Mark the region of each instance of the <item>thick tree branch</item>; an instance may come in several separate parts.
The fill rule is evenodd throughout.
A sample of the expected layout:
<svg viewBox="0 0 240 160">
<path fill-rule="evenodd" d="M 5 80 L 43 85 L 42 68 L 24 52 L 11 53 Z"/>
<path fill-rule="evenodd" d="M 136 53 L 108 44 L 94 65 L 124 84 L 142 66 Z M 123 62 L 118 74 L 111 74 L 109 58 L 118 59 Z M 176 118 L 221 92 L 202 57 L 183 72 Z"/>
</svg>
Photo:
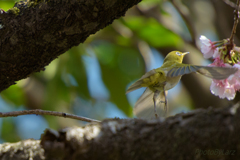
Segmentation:
<svg viewBox="0 0 240 160">
<path fill-rule="evenodd" d="M 229 159 L 234 160 L 240 158 L 240 140 L 239 136 L 240 130 L 240 113 L 239 104 L 232 107 L 217 109 L 210 108 L 206 110 L 202 109 L 196 110 L 190 113 L 180 114 L 166 119 L 150 120 L 147 121 L 139 119 L 112 119 L 106 120 L 100 123 L 94 123 L 81 127 L 69 128 L 58 132 L 54 131 L 48 130 L 42 135 L 41 141 L 27 140 L 13 144 L 8 143 L 0 145 L 0 159 L 16 160 L 21 159 L 29 159 L 33 155 L 39 159 L 47 158 L 45 160 L 60 159 L 66 159 L 70 160 L 85 159 L 89 160 L 102 159 L 107 160 L 118 159 L 157 160 L 161 159 L 176 160 L 188 159 L 191 160 L 196 159 L 200 160 L 209 159 Z M 25 158 L 16 158 L 16 155 L 21 156 Z M 30 150 L 30 144 L 33 151 Z"/>
<path fill-rule="evenodd" d="M 113 20 L 123 16 L 128 9 L 141 1 L 142 0 L 40 0 L 27 0 L 24 2 L 20 2 L 16 3 L 15 7 L 6 13 L 0 14 L 0 21 L 3 28 L 0 29 L 0 92 L 12 85 L 17 81 L 25 78 L 29 76 L 29 74 L 43 70 L 51 61 L 72 47 L 84 42 L 87 37 L 92 34 L 112 23 Z"/>
</svg>

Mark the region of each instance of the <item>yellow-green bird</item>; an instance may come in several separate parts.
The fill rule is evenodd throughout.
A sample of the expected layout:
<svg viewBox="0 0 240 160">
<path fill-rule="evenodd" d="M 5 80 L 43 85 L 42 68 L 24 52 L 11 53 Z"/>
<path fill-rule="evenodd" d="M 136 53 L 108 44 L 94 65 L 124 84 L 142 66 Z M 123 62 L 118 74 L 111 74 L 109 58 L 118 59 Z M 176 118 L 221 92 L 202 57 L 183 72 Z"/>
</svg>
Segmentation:
<svg viewBox="0 0 240 160">
<path fill-rule="evenodd" d="M 165 116 L 167 112 L 167 100 L 166 95 L 168 90 L 174 87 L 179 81 L 184 74 L 188 74 L 194 72 L 196 72 L 210 78 L 219 80 L 228 78 L 232 74 L 234 74 L 237 70 L 236 68 L 228 67 L 219 67 L 203 66 L 199 66 L 188 64 L 183 64 L 182 61 L 184 56 L 190 52 L 172 51 L 165 58 L 163 64 L 160 68 L 154 69 L 150 71 L 145 74 L 138 80 L 134 83 L 127 89 L 126 93 L 133 91 L 142 87 L 147 87 L 143 94 L 141 96 L 136 103 L 134 107 L 134 114 L 139 118 L 149 118 L 153 116 L 158 117 L 157 110 L 158 107 L 164 107 Z M 148 112 L 150 107 L 154 106 L 154 109 L 151 109 L 149 114 Z"/>
</svg>

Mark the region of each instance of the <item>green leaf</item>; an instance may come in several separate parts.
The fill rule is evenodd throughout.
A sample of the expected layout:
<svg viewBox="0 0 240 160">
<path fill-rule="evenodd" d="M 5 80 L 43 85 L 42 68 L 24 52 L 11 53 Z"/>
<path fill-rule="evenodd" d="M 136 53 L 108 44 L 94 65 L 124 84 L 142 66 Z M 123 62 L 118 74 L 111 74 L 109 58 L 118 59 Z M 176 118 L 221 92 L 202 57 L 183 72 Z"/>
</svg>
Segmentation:
<svg viewBox="0 0 240 160">
<path fill-rule="evenodd" d="M 99 60 L 100 65 L 102 73 L 102 78 L 110 93 L 110 100 L 117 105 L 117 107 L 121 110 L 128 116 L 132 116 L 132 108 L 128 102 L 126 95 L 126 86 L 133 80 L 140 77 L 144 72 L 144 63 L 141 56 L 137 50 L 135 49 L 130 48 L 126 47 L 122 47 L 109 43 L 102 43 L 99 45 L 94 47 L 94 49 Z"/>
<path fill-rule="evenodd" d="M 146 19 L 148 18 L 138 17 L 127 17 L 123 20 L 125 20 L 125 24 L 132 30 L 136 33 L 138 37 L 150 44 L 151 46 L 156 47 L 177 47 L 177 46 L 182 44 L 182 41 L 180 37 L 179 36 L 163 26 L 154 19 L 152 18 Z"/>
<path fill-rule="evenodd" d="M 1 134 L 1 138 L 8 142 L 15 142 L 20 140 L 20 138 L 17 133 L 16 128 L 14 123 L 13 118 L 3 118 L 2 121 Z"/>
<path fill-rule="evenodd" d="M 15 3 L 15 1 L 11 0 L 7 0 L 9 1 L 0 1 L 0 5 L 1 7 L 0 8 L 4 10 L 5 11 L 6 11 L 11 8 L 13 8 L 13 7 Z"/>
<path fill-rule="evenodd" d="M 19 88 L 19 85 L 13 85 L 11 86 L 7 89 L 1 92 L 1 95 L 5 100 L 14 104 L 17 106 L 18 106 L 22 105 L 26 103 L 26 98 L 23 90 L 20 86 Z"/>
<path fill-rule="evenodd" d="M 68 51 L 69 57 L 69 58 L 66 64 L 66 72 L 72 75 L 76 81 L 77 83 L 76 89 L 79 95 L 80 96 L 85 99 L 90 99 L 90 96 L 87 83 L 87 76 L 85 66 L 82 57 L 83 54 L 85 54 L 85 51 L 83 47 L 81 46 L 77 46 L 79 47 L 74 47 L 70 50 Z"/>
<path fill-rule="evenodd" d="M 71 96 L 76 96 L 76 93 L 80 96 L 85 99 L 90 99 L 90 95 L 88 89 L 87 82 L 87 78 L 85 69 L 81 55 L 83 54 L 81 50 L 81 47 L 74 47 L 59 58 L 59 61 L 57 65 L 57 69 L 54 77 L 47 82 L 46 86 L 47 84 L 46 90 L 47 88 L 46 95 L 45 108 L 49 107 L 53 109 L 58 106 L 61 101 L 65 101 L 68 105 L 74 97 Z"/>
</svg>

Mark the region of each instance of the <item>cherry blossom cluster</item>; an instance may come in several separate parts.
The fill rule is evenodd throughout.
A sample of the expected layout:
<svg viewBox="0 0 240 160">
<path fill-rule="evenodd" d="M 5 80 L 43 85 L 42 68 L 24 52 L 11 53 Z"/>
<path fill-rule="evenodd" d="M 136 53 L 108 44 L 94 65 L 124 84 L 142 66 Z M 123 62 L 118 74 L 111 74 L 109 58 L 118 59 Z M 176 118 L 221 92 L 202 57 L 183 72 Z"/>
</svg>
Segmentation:
<svg viewBox="0 0 240 160">
<path fill-rule="evenodd" d="M 213 42 L 204 36 L 200 36 L 201 46 L 201 51 L 203 54 L 204 58 L 208 59 L 209 58 L 213 58 L 214 62 L 208 66 L 227 67 L 235 67 L 239 69 L 236 73 L 228 77 L 227 79 L 223 80 L 216 80 L 214 78 L 210 87 L 211 93 L 223 99 L 224 98 L 228 98 L 226 99 L 231 100 L 235 98 L 236 92 L 240 90 L 240 48 L 232 45 L 230 44 L 228 39 L 227 39 L 220 41 Z"/>
<path fill-rule="evenodd" d="M 0 14 L 4 13 L 6 12 L 2 9 L 0 9 Z"/>
</svg>

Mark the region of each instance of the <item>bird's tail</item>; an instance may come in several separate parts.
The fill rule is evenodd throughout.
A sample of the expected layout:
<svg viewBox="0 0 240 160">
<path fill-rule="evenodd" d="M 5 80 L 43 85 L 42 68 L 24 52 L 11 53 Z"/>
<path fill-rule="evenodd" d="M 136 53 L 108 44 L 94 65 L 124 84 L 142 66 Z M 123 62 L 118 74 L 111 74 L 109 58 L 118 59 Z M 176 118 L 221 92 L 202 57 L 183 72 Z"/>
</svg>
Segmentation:
<svg viewBox="0 0 240 160">
<path fill-rule="evenodd" d="M 154 104 L 153 100 L 154 92 L 152 91 L 148 88 L 146 88 L 146 89 L 142 95 L 141 96 L 136 103 L 134 107 L 133 113 L 139 118 L 148 119 L 154 118 L 155 117 L 154 110 Z M 165 103 L 163 103 L 166 99 L 165 98 L 164 91 L 161 91 L 158 96 L 156 100 L 157 113 L 161 118 L 161 116 L 165 116 L 165 112 L 167 111 L 167 106 L 165 106 Z M 167 92 L 166 90 L 165 92 Z"/>
<path fill-rule="evenodd" d="M 141 87 L 142 81 L 142 79 L 140 79 L 135 82 L 127 89 L 126 94 L 137 89 L 141 88 L 142 86 Z"/>
<path fill-rule="evenodd" d="M 144 74 L 140 79 L 135 82 L 127 89 L 126 94 L 137 89 L 141 88 L 143 86 L 141 86 L 143 82 L 143 79 L 155 74 L 156 73 L 155 69 L 152 70 Z"/>
</svg>

